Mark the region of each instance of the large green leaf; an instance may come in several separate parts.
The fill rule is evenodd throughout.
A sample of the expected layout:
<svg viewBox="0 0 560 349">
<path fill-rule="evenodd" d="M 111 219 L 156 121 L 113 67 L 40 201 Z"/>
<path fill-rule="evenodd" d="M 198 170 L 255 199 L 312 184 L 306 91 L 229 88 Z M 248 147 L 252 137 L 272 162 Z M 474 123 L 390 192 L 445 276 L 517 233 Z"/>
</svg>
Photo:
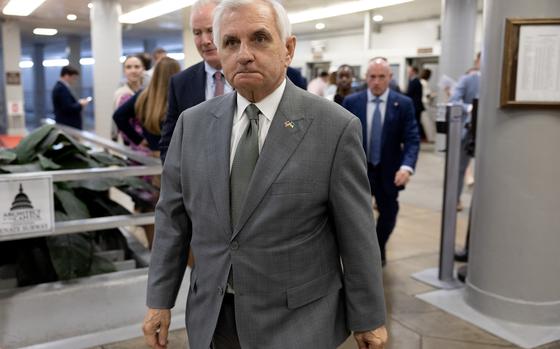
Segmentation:
<svg viewBox="0 0 560 349">
<path fill-rule="evenodd" d="M 127 166 L 127 164 L 124 160 L 110 154 L 103 152 L 94 152 L 89 154 L 90 156 L 98 162 L 106 166 Z"/>
<path fill-rule="evenodd" d="M 71 220 L 84 219 L 89 218 L 90 214 L 86 205 L 79 199 L 74 195 L 73 191 L 65 190 L 55 186 L 55 197 L 58 201 L 62 207 L 66 214 Z"/>
<path fill-rule="evenodd" d="M 39 163 L 42 169 L 45 170 L 57 170 L 61 168 L 61 166 L 47 158 L 43 155 L 42 154 L 38 154 Z"/>
<path fill-rule="evenodd" d="M 15 160 L 17 158 L 17 154 L 12 150 L 6 149 L 0 149 L 0 164 L 8 164 Z"/>
<path fill-rule="evenodd" d="M 29 163 L 35 159 L 36 155 L 36 146 L 42 142 L 55 128 L 53 125 L 44 125 L 27 136 L 21 140 L 14 150 L 16 151 L 18 163 L 23 164 Z"/>
<path fill-rule="evenodd" d="M 118 178 L 100 178 L 98 179 L 83 180 L 68 182 L 68 186 L 72 188 L 83 188 L 88 189 L 94 191 L 104 191 L 109 190 L 111 187 L 123 185 L 123 180 Z"/>
<path fill-rule="evenodd" d="M 89 275 L 93 254 L 93 243 L 91 237 L 84 232 L 79 234 L 70 234 L 48 237 L 47 244 L 53 266 L 60 280 L 66 280 Z"/>
<path fill-rule="evenodd" d="M 92 257 L 92 261 L 90 269 L 89 275 L 93 275 L 107 273 L 116 271 L 116 268 L 114 264 L 109 260 L 104 257 L 100 256 L 94 254 Z"/>
<path fill-rule="evenodd" d="M 35 162 L 26 164 L 18 165 L 6 165 L 0 166 L 0 170 L 1 170 L 6 173 L 22 173 L 33 172 L 42 171 L 42 169 L 38 161 Z"/>
</svg>

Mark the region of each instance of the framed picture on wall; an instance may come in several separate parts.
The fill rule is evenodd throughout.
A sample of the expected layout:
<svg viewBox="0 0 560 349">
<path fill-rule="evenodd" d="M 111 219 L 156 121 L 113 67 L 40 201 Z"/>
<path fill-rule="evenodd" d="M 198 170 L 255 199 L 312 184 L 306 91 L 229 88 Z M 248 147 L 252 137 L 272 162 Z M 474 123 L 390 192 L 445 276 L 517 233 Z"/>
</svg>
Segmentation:
<svg viewBox="0 0 560 349">
<path fill-rule="evenodd" d="M 504 108 L 516 107 L 549 108 L 560 108 L 560 18 L 542 19 L 528 19 L 508 18 L 506 20 L 500 105 Z"/>
</svg>

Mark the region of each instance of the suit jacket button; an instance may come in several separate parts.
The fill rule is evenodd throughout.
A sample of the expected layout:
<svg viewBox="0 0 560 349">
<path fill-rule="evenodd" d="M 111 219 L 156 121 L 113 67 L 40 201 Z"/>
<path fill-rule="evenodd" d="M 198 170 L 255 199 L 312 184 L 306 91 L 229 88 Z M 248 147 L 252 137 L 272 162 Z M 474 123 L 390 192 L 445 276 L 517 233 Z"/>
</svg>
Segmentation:
<svg viewBox="0 0 560 349">
<path fill-rule="evenodd" d="M 238 250 L 239 246 L 239 243 L 237 241 L 233 241 L 230 246 L 231 249 L 234 250 Z"/>
<path fill-rule="evenodd" d="M 218 287 L 218 293 L 220 296 L 224 294 L 224 288 L 222 287 Z"/>
</svg>

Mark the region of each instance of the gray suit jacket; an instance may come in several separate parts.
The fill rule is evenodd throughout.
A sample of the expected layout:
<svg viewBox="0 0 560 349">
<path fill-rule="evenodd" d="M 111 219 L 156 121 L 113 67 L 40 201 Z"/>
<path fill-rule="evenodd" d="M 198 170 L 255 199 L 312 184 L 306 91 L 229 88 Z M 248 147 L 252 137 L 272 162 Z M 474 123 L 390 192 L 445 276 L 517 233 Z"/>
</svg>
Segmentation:
<svg viewBox="0 0 560 349">
<path fill-rule="evenodd" d="M 183 112 L 174 131 L 163 172 L 161 195 L 156 210 L 156 234 L 149 273 L 147 305 L 153 308 L 172 308 L 186 267 L 188 246 L 192 247 L 195 259 L 187 304 L 186 323 L 191 349 L 208 349 L 217 320 L 230 268 L 233 268 L 237 330 L 242 348 L 292 349 L 303 348 L 334 348 L 348 336 L 349 332 L 377 328 L 386 322 L 379 249 L 376 236 L 359 119 L 336 104 L 302 91 L 288 81 L 285 91 L 260 154 L 248 191 L 247 198 L 237 226 L 230 226 L 229 176 L 230 142 L 236 99 L 235 93 L 212 99 Z M 293 122 L 293 129 L 287 125 L 287 120 Z"/>
</svg>

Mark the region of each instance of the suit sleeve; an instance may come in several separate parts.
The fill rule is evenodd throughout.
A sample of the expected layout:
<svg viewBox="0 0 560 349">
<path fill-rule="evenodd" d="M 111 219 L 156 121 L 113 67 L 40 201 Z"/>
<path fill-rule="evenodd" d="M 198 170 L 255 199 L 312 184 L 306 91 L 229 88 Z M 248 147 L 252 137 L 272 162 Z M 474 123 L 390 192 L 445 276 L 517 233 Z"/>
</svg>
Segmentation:
<svg viewBox="0 0 560 349">
<path fill-rule="evenodd" d="M 69 91 L 60 89 L 56 97 L 59 99 L 58 103 L 59 109 L 65 114 L 75 114 L 81 112 L 82 107 L 77 100 L 73 97 Z"/>
<path fill-rule="evenodd" d="M 151 308 L 168 309 L 173 307 L 183 278 L 187 263 L 188 251 L 191 239 L 191 222 L 183 203 L 181 179 L 181 166 L 183 131 L 182 118 L 179 118 L 177 129 L 171 140 L 168 153 L 168 158 L 163 169 L 160 196 L 155 212 L 155 225 L 156 229 L 148 276 L 147 299 L 147 306 Z"/>
<path fill-rule="evenodd" d="M 375 228 L 369 185 L 367 175 L 365 154 L 361 144 L 361 125 L 358 118 L 352 118 L 340 138 L 333 163 L 330 182 L 329 203 L 329 209 L 333 218 L 340 255 L 342 260 L 346 307 L 347 323 L 348 328 L 353 331 L 363 331 L 376 329 L 385 323 L 385 304 L 382 280 L 381 259 Z"/>
<path fill-rule="evenodd" d="M 167 153 L 174 130 L 176 124 L 180 113 L 175 91 L 175 80 L 173 77 L 170 81 L 168 99 L 168 107 L 165 119 L 162 126 L 161 138 L 159 146 L 160 150 L 160 157 L 163 165 L 165 161 Z"/>
<path fill-rule="evenodd" d="M 413 105 L 408 103 L 405 106 L 403 102 L 403 116 L 402 114 L 403 122 L 403 128 L 401 136 L 402 137 L 401 142 L 403 145 L 403 158 L 401 166 L 408 166 L 415 170 L 415 168 L 420 148 L 420 136 L 417 122 L 414 113 Z"/>
</svg>

